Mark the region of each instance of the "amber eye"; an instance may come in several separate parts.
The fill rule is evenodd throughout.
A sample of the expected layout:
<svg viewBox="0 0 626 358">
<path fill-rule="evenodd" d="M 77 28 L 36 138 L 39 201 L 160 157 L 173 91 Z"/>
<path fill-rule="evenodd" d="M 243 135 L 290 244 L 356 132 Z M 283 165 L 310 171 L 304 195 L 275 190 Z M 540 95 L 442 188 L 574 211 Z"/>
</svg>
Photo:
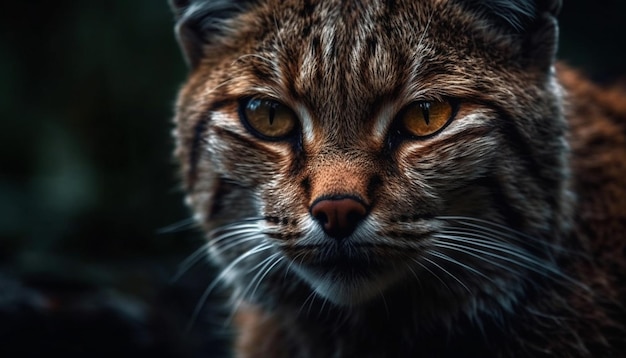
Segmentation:
<svg viewBox="0 0 626 358">
<path fill-rule="evenodd" d="M 249 130 L 255 134 L 265 139 L 274 140 L 279 140 L 291 135 L 297 124 L 297 118 L 295 113 L 288 107 L 276 101 L 264 99 L 248 99 L 241 102 L 240 107 L 240 115 L 244 123 Z"/>
<path fill-rule="evenodd" d="M 404 130 L 409 134 L 418 137 L 425 137 L 436 133 L 446 125 L 453 115 L 453 108 L 449 101 L 419 101 L 411 104 L 405 108 L 401 114 L 400 123 Z"/>
</svg>

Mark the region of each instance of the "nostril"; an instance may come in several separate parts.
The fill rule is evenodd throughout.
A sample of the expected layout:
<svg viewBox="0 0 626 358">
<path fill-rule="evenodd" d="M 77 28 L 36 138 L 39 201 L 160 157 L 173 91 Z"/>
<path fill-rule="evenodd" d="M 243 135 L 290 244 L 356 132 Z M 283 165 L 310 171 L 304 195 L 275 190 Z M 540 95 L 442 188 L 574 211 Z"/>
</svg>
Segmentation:
<svg viewBox="0 0 626 358">
<path fill-rule="evenodd" d="M 314 214 L 314 218 L 323 225 L 327 224 L 328 222 L 328 217 L 326 213 L 317 211 L 317 214 Z"/>
<path fill-rule="evenodd" d="M 334 238 L 340 239 L 349 236 L 356 228 L 359 222 L 364 219 L 367 214 L 367 208 L 361 201 L 356 198 L 347 197 L 343 197 L 338 199 L 324 199 L 316 201 L 311 208 L 311 214 L 319 223 L 327 234 Z"/>
<path fill-rule="evenodd" d="M 364 214 L 357 210 L 358 211 L 350 211 L 347 215 L 347 221 L 350 222 L 355 222 L 359 221 L 363 218 Z"/>
</svg>

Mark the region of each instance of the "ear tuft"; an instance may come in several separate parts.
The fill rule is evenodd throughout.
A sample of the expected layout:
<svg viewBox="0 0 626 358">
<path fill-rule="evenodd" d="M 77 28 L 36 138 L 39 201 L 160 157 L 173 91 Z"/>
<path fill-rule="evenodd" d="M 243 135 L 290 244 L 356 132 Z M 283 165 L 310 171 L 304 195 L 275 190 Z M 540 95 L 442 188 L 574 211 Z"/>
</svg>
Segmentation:
<svg viewBox="0 0 626 358">
<path fill-rule="evenodd" d="M 174 15 L 177 22 L 175 28 L 177 39 L 187 63 L 191 68 L 195 68 L 200 62 L 202 58 L 205 45 L 210 44 L 212 40 L 218 35 L 224 33 L 227 28 L 226 21 L 231 18 L 244 11 L 245 7 L 253 1 L 221 0 L 169 0 Z"/>
</svg>

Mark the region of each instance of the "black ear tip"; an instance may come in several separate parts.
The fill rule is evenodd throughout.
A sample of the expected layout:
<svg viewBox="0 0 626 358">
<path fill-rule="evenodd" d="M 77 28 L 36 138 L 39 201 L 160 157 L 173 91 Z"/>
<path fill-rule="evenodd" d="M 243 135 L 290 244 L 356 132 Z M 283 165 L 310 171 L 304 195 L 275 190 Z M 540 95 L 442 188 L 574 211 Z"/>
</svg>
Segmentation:
<svg viewBox="0 0 626 358">
<path fill-rule="evenodd" d="M 189 5 L 190 4 L 190 0 L 169 0 L 170 4 L 175 7 L 185 7 Z"/>
<path fill-rule="evenodd" d="M 546 0 L 542 1 L 539 1 L 539 8 L 555 16 L 559 14 L 561 10 L 563 4 L 563 0 Z"/>
<path fill-rule="evenodd" d="M 190 0 L 168 0 L 170 6 L 175 13 L 179 14 L 190 5 L 192 1 Z"/>
<path fill-rule="evenodd" d="M 168 2 L 173 13 L 176 19 L 180 19 L 183 15 L 186 9 L 191 5 L 192 1 L 193 0 L 168 0 Z"/>
</svg>

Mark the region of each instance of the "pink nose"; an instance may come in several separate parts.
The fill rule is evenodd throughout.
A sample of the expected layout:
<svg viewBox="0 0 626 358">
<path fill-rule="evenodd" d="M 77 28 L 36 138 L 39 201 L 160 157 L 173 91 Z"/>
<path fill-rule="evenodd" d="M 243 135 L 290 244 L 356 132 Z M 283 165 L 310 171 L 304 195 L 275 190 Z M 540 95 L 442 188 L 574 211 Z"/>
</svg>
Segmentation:
<svg viewBox="0 0 626 358">
<path fill-rule="evenodd" d="M 311 209 L 311 214 L 322 226 L 324 230 L 329 236 L 337 239 L 341 239 L 346 237 L 353 233 L 359 222 L 367 215 L 367 209 L 363 203 L 353 198 L 345 198 L 337 199 L 325 199 L 315 202 Z"/>
</svg>

